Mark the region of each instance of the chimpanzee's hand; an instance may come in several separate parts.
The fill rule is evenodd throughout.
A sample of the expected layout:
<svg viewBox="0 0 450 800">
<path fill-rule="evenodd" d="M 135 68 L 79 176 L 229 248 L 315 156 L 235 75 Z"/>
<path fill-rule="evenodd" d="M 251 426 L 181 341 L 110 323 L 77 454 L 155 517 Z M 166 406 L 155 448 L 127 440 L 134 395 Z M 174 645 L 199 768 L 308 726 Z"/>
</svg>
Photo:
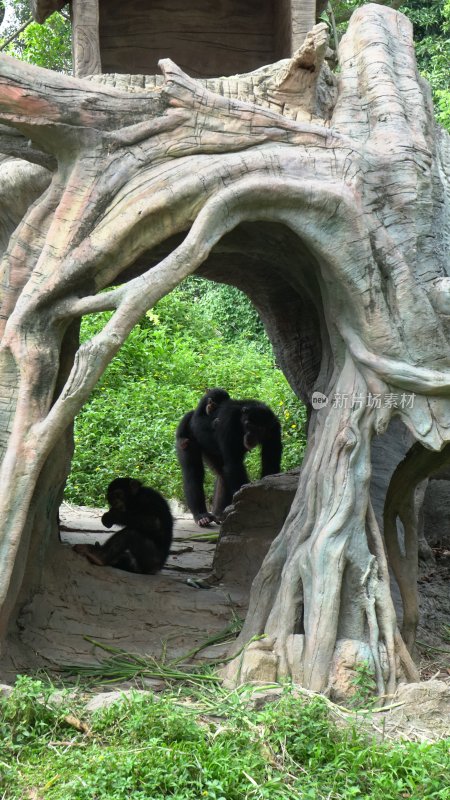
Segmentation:
<svg viewBox="0 0 450 800">
<path fill-rule="evenodd" d="M 114 516 L 114 512 L 110 510 L 108 512 L 104 513 L 101 519 L 102 523 L 105 527 L 110 528 L 115 524 Z"/>
</svg>

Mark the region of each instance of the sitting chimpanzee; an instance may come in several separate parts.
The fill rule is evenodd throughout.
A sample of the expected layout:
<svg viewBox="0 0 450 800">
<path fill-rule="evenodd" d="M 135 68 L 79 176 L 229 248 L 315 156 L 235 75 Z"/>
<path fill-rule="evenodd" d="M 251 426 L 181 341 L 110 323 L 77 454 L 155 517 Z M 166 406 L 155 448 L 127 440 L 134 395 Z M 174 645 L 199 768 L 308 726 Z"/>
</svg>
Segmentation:
<svg viewBox="0 0 450 800">
<path fill-rule="evenodd" d="M 234 493 L 249 480 L 244 463 L 246 452 L 261 444 L 261 477 L 278 472 L 280 468 L 282 448 L 280 423 L 268 406 L 256 400 L 232 400 L 224 389 L 210 389 L 200 401 L 196 409 L 187 413 L 179 423 L 176 436 L 178 457 L 182 468 L 185 498 L 197 524 L 204 527 L 220 518 L 224 509 L 231 501 Z M 204 490 L 204 461 L 217 475 L 214 495 L 212 513 L 207 511 Z"/>
<path fill-rule="evenodd" d="M 124 525 L 123 529 L 115 533 L 103 544 L 76 544 L 73 549 L 84 556 L 92 563 L 99 566 L 108 565 L 134 573 L 153 574 L 161 570 L 169 554 L 172 539 L 173 521 L 169 506 L 163 496 L 151 488 L 143 486 L 139 480 L 128 478 L 117 478 L 110 483 L 107 490 L 107 498 L 110 508 L 102 517 L 102 523 L 109 528 L 115 525 Z"/>
</svg>

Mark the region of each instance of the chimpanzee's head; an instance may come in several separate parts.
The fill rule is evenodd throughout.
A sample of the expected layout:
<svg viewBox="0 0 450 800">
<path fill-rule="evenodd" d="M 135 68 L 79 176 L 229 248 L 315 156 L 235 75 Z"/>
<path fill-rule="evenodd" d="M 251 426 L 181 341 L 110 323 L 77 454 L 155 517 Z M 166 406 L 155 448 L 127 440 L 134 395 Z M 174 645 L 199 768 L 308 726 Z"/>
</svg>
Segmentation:
<svg viewBox="0 0 450 800">
<path fill-rule="evenodd" d="M 264 406 L 254 405 L 249 406 L 243 406 L 241 413 L 241 422 L 244 433 L 244 446 L 247 450 L 251 450 L 263 442 L 267 437 L 268 433 L 274 424 L 274 416 L 270 409 Z"/>
<path fill-rule="evenodd" d="M 225 401 L 231 399 L 227 391 L 220 388 L 213 388 L 207 390 L 206 395 L 206 403 L 205 410 L 207 415 L 211 415 L 216 411 L 220 404 Z"/>
<path fill-rule="evenodd" d="M 139 480 L 126 477 L 124 478 L 115 478 L 109 485 L 107 491 L 107 498 L 110 508 L 121 511 L 126 511 L 128 503 L 132 502 L 137 493 L 142 485 Z"/>
</svg>

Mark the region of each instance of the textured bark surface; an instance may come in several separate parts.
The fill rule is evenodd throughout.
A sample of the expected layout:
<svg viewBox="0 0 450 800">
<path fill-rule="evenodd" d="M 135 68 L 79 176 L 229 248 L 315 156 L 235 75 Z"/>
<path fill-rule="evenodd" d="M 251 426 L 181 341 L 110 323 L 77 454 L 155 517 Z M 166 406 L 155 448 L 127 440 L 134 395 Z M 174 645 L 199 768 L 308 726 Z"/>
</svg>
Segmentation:
<svg viewBox="0 0 450 800">
<path fill-rule="evenodd" d="M 293 388 L 309 402 L 318 390 L 330 399 L 311 419 L 307 452 L 292 509 L 253 583 L 249 611 L 237 649 L 254 637 L 266 635 L 226 668 L 227 679 L 234 683 L 253 673 L 268 679 L 288 675 L 317 691 L 327 687 L 343 641 L 352 643 L 354 657 L 371 661 L 380 693 L 392 692 L 399 677 L 418 675 L 398 630 L 382 539 L 370 499 L 371 441 L 397 413 L 422 446 L 439 452 L 450 437 L 450 362 L 448 355 L 450 281 L 448 277 L 450 138 L 434 126 L 429 91 L 417 74 L 410 24 L 401 14 L 373 4 L 355 12 L 341 49 L 339 88 L 323 63 L 327 45 L 325 26 L 316 26 L 294 58 L 243 76 L 195 82 L 168 60 L 161 62 L 163 79 L 102 75 L 88 81 L 67 78 L 3 58 L 0 69 L 0 120 L 55 159 L 50 182 L 11 235 L 2 263 L 3 302 L 2 313 L 0 440 L 3 446 L 0 491 L 2 577 L 0 582 L 1 622 L 5 632 L 15 603 L 39 583 L 39 564 L 26 562 L 27 548 L 53 529 L 38 509 L 38 481 L 44 481 L 50 524 L 67 468 L 61 464 L 59 485 L 50 472 L 62 436 L 137 319 L 161 297 L 194 271 L 241 286 L 256 303 Z M 107 309 L 115 311 L 103 330 L 74 353 L 71 331 L 83 314 Z M 394 485 L 392 509 L 401 517 Z"/>
<path fill-rule="evenodd" d="M 269 476 L 244 487 L 235 495 L 232 506 L 221 527 L 219 540 L 214 553 L 212 580 L 221 582 L 227 585 L 237 583 L 249 587 L 257 574 L 273 540 L 282 528 L 291 507 L 297 488 L 300 470 L 294 470 L 281 475 Z"/>
<path fill-rule="evenodd" d="M 71 0 L 73 55 L 73 70 L 75 76 L 80 77 L 87 75 L 101 73 L 102 69 L 101 64 L 99 37 L 99 13 L 98 0 Z"/>
<path fill-rule="evenodd" d="M 219 541 L 215 550 L 212 574 L 202 580 L 208 585 L 221 585 L 226 592 L 237 583 L 242 586 L 250 585 L 257 573 L 273 541 L 281 530 L 295 495 L 299 471 L 295 470 L 288 473 L 268 477 L 243 487 L 236 496 L 221 528 Z M 421 531 L 418 588 L 418 600 L 419 620 L 417 634 L 419 641 L 426 646 L 424 652 L 430 657 L 426 644 L 442 652 L 449 651 L 445 638 L 445 628 L 450 618 L 450 594 L 448 590 L 450 575 L 450 554 L 448 532 L 449 499 L 447 481 L 445 487 L 447 499 L 436 493 L 436 486 L 444 491 L 444 480 L 430 480 L 431 491 L 425 500 L 424 519 L 427 541 Z M 386 492 L 395 469 L 411 448 L 412 436 L 395 417 L 385 433 L 372 441 L 372 473 L 370 497 L 381 530 L 383 530 L 383 514 Z M 392 597 L 398 620 L 403 620 L 403 601 L 394 573 L 390 577 Z M 337 665 L 336 674 L 332 676 L 334 696 L 342 697 L 342 663 Z M 354 667 L 356 659 L 352 658 L 348 668 L 345 683 L 354 679 Z M 417 574 L 417 561 L 412 572 Z"/>
</svg>

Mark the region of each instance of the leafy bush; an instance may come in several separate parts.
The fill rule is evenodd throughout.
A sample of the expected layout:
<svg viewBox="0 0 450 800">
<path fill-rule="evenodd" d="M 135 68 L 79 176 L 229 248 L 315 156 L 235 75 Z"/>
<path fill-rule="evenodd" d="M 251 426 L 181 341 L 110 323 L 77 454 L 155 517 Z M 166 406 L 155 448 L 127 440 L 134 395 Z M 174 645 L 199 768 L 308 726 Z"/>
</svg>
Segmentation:
<svg viewBox="0 0 450 800">
<path fill-rule="evenodd" d="M 304 699 L 287 685 L 279 700 L 256 711 L 247 700 L 253 689 L 244 686 L 232 693 L 218 686 L 200 689 L 191 684 L 184 689 L 169 691 L 157 697 L 136 694 L 91 715 L 89 725 L 74 727 L 70 720 L 83 715 L 79 700 L 72 717 L 48 716 L 40 728 L 29 710 L 33 700 L 39 702 L 36 690 L 45 694 L 45 688 L 29 678 L 22 678 L 19 695 L 0 702 L 0 720 L 3 736 L 0 745 L 0 770 L 4 800 L 22 800 L 28 796 L 50 800 L 128 800 L 165 800 L 337 800 L 448 800 L 450 780 L 447 740 L 428 745 L 409 742 L 377 742 L 347 725 L 338 727 L 331 718 L 325 698 Z M 21 722 L 20 742 L 14 730 L 3 723 L 12 716 Z"/>
<path fill-rule="evenodd" d="M 50 738 L 60 726 L 64 724 L 64 718 L 67 712 L 67 703 L 64 699 L 64 693 L 61 694 L 61 701 L 56 704 L 51 702 L 50 698 L 55 692 L 54 686 L 50 682 L 19 675 L 12 693 L 9 697 L 4 698 L 0 704 L 0 739 L 8 740 L 15 746 L 25 745 L 33 738 L 45 737 Z"/>
<path fill-rule="evenodd" d="M 56 71 L 70 73 L 72 69 L 71 28 L 70 20 L 57 11 L 46 20 L 45 24 L 31 23 L 4 49 L 7 54 L 24 61 Z M 19 14 L 17 22 L 23 21 L 23 14 Z M 29 16 L 29 8 L 26 8 L 26 16 Z"/>
<path fill-rule="evenodd" d="M 183 498 L 181 473 L 176 457 L 174 445 L 176 427 L 181 416 L 196 404 L 208 386 L 224 386 L 234 398 L 252 397 L 266 401 L 279 416 L 283 429 L 284 448 L 283 469 L 289 469 L 300 464 L 305 444 L 304 432 L 305 408 L 293 393 L 283 375 L 275 366 L 272 351 L 256 313 L 244 295 L 231 287 L 216 286 L 195 277 L 161 300 L 136 326 L 94 390 L 90 399 L 76 420 L 75 439 L 76 446 L 66 492 L 66 500 L 77 504 L 103 505 L 106 486 L 115 476 L 124 475 L 139 477 L 168 497 Z M 112 315 L 108 312 L 83 319 L 82 340 L 90 339 Z M 249 474 L 254 478 L 258 476 L 260 453 L 255 451 L 248 456 Z M 243 321 L 239 336 L 234 332 L 239 318 Z M 208 476 L 208 491 L 212 491 L 212 476 Z"/>
</svg>

